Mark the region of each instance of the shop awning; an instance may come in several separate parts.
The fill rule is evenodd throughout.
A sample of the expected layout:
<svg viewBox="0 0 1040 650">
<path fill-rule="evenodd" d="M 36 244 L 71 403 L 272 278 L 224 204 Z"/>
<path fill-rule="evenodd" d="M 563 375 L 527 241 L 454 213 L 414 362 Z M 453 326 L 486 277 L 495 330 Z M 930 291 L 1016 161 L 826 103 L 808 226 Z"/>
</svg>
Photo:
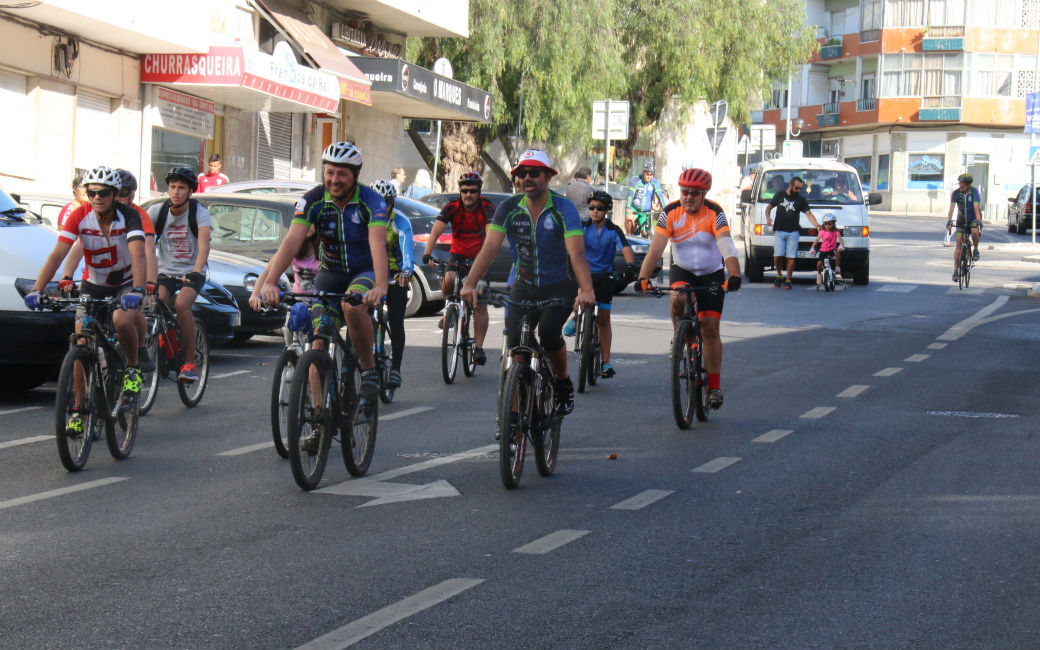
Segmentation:
<svg viewBox="0 0 1040 650">
<path fill-rule="evenodd" d="M 273 55 L 237 47 L 210 47 L 207 54 L 148 54 L 143 57 L 141 67 L 141 82 L 173 86 L 213 101 L 250 111 L 326 113 L 337 111 L 340 94 L 339 79 L 334 75 L 297 64 L 294 54 L 287 43 L 279 43 Z"/>
<path fill-rule="evenodd" d="M 273 23 L 283 30 L 285 36 L 295 43 L 312 64 L 324 71 L 333 74 L 340 80 L 340 96 L 345 99 L 370 106 L 372 105 L 371 84 L 362 72 L 340 51 L 326 34 L 300 11 L 277 0 L 252 0 L 252 4 Z"/>
<path fill-rule="evenodd" d="M 372 84 L 373 106 L 404 117 L 457 121 L 490 122 L 492 113 L 492 99 L 490 93 L 458 82 L 416 65 L 401 60 L 371 57 L 350 57 L 354 64 L 362 71 Z"/>
</svg>

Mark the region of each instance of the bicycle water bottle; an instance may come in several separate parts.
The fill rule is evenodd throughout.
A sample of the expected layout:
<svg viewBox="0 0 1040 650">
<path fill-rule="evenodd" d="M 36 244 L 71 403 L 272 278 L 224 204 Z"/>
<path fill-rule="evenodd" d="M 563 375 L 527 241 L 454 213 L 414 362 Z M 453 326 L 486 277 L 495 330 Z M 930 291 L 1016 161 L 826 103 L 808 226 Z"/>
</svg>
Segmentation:
<svg viewBox="0 0 1040 650">
<path fill-rule="evenodd" d="M 159 347 L 165 352 L 167 359 L 173 359 L 179 351 L 179 346 L 178 339 L 176 332 L 173 328 L 166 328 L 159 333 L 158 339 Z"/>
</svg>

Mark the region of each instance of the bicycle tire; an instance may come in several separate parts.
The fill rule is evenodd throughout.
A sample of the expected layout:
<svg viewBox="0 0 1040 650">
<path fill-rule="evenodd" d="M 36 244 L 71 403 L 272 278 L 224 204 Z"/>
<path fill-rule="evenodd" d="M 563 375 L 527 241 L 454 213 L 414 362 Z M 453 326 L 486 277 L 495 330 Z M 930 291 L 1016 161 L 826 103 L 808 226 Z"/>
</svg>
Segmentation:
<svg viewBox="0 0 1040 650">
<path fill-rule="evenodd" d="M 592 356 L 588 371 L 588 383 L 595 386 L 602 372 L 602 352 L 600 344 L 598 321 L 595 317 L 592 317 L 591 332 L 589 336 L 591 343 Z"/>
<path fill-rule="evenodd" d="M 277 454 L 284 459 L 289 459 L 288 435 L 289 409 L 292 382 L 294 373 L 299 361 L 300 355 L 296 349 L 291 347 L 283 349 L 276 362 L 273 376 L 270 407 L 271 415 L 271 430 L 274 444 Z"/>
<path fill-rule="evenodd" d="M 531 428 L 531 439 L 538 471 L 541 476 L 548 476 L 554 473 L 559 446 L 560 430 L 563 416 L 555 414 L 553 406 L 554 400 L 554 379 L 551 372 L 544 366 L 541 371 L 541 382 L 543 389 L 540 399 L 540 406 L 537 428 Z"/>
<path fill-rule="evenodd" d="M 456 377 L 458 362 L 458 348 L 457 344 L 458 336 L 458 305 L 448 304 L 445 309 L 442 337 L 441 355 L 442 367 L 442 376 L 446 384 L 452 384 Z"/>
<path fill-rule="evenodd" d="M 392 341 L 387 332 L 385 325 L 377 325 L 376 353 L 375 357 L 380 378 L 380 389 L 379 398 L 383 403 L 388 404 L 392 402 L 396 392 L 396 388 L 389 387 L 390 375 L 392 369 L 393 347 Z"/>
<path fill-rule="evenodd" d="M 698 334 L 695 338 L 695 347 L 691 355 L 691 362 L 695 377 L 694 386 L 694 399 L 695 415 L 698 421 L 703 422 L 708 421 L 710 410 L 708 399 L 709 388 L 707 374 L 703 360 L 703 343 Z"/>
<path fill-rule="evenodd" d="M 499 464 L 501 481 L 506 489 L 514 489 L 519 486 L 523 468 L 527 436 L 532 414 L 532 402 L 531 387 L 528 377 L 529 368 L 521 362 L 510 367 L 504 384 L 499 417 Z"/>
<path fill-rule="evenodd" d="M 592 355 L 592 336 L 593 318 L 591 309 L 582 309 L 577 331 L 580 341 L 580 346 L 578 352 L 578 385 L 577 391 L 584 394 L 587 384 L 594 384 L 591 378 L 593 360 Z"/>
<path fill-rule="evenodd" d="M 290 393 L 288 433 L 289 460 L 293 477 L 299 487 L 305 490 L 312 490 L 320 483 L 328 457 L 336 414 L 334 397 L 335 377 L 331 359 L 324 350 L 309 350 L 301 356 L 296 367 Z M 315 405 L 311 386 L 310 372 L 313 367 L 318 374 L 320 404 Z M 312 434 L 318 434 L 317 445 L 314 451 L 301 449 L 301 442 Z"/>
<path fill-rule="evenodd" d="M 62 364 L 56 389 L 55 406 L 55 430 L 58 453 L 62 465 L 70 472 L 80 471 L 87 462 L 97 427 L 101 426 L 103 416 L 99 416 L 95 403 L 95 392 L 92 386 L 94 380 L 90 352 L 83 346 L 73 346 L 66 354 Z M 66 427 L 68 417 L 73 411 L 75 402 L 74 373 L 77 365 L 83 368 L 85 380 L 84 403 L 81 407 L 81 413 L 85 412 L 87 416 L 83 433 L 78 436 L 69 436 Z"/>
<path fill-rule="evenodd" d="M 207 333 L 204 323 L 195 316 L 194 320 L 196 332 L 194 350 L 194 362 L 197 368 L 198 380 L 189 384 L 177 382 L 178 393 L 183 404 L 189 408 L 197 406 L 200 402 L 205 392 L 207 386 L 209 367 L 209 347 Z M 184 350 L 186 355 L 188 351 Z"/>
<path fill-rule="evenodd" d="M 160 349 L 157 336 L 158 326 L 156 319 L 149 319 L 148 340 L 145 346 L 156 368 L 151 372 L 146 373 L 142 371 L 142 384 L 143 388 L 139 402 L 139 415 L 144 416 L 151 410 L 156 400 L 160 381 L 166 369 L 165 359 L 159 356 L 165 356 L 165 352 Z"/>
<path fill-rule="evenodd" d="M 366 475 L 373 457 L 378 425 L 379 399 L 366 400 L 361 398 L 358 392 L 361 380 L 359 369 L 355 365 L 353 372 L 347 371 L 341 385 L 343 398 L 340 419 L 340 442 L 345 467 L 352 476 L 359 477 Z M 360 424 L 356 423 L 357 417 L 363 411 L 367 411 L 370 416 L 369 421 Z"/>
<path fill-rule="evenodd" d="M 689 429 L 692 423 L 694 394 L 694 371 L 692 367 L 690 350 L 691 326 L 689 322 L 680 322 L 676 331 L 673 344 L 671 371 L 671 388 L 674 420 L 680 429 Z"/>
<path fill-rule="evenodd" d="M 131 401 L 128 407 L 119 410 L 116 417 L 108 419 L 109 424 L 105 431 L 107 445 L 111 455 L 118 460 L 128 459 L 136 441 L 139 419 L 139 397 Z M 111 393 L 116 396 L 118 402 L 120 393 L 118 383 L 126 370 L 122 359 L 109 357 L 108 362 L 108 368 L 110 375 L 117 381 L 115 391 Z"/>
<path fill-rule="evenodd" d="M 973 266 L 973 261 L 969 260 L 965 265 L 964 276 L 964 287 L 969 288 L 970 284 L 971 274 L 971 270 Z"/>
<path fill-rule="evenodd" d="M 467 306 L 463 313 L 463 323 L 460 332 L 462 344 L 462 354 L 463 368 L 465 376 L 470 377 L 475 376 L 476 365 L 474 361 L 474 347 L 475 343 L 472 336 L 473 322 L 473 313 Z"/>
</svg>

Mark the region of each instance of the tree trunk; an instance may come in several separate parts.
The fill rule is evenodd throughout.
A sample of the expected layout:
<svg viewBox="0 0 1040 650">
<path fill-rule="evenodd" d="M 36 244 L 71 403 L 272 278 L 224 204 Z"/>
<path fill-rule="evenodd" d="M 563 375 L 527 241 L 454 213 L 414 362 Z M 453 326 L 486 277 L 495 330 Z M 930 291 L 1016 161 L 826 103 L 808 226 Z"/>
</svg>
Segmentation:
<svg viewBox="0 0 1040 650">
<path fill-rule="evenodd" d="M 426 164 L 432 174 L 434 155 L 423 140 L 421 135 L 415 130 L 414 126 L 410 126 L 407 132 L 417 151 Z"/>
<path fill-rule="evenodd" d="M 438 179 L 444 192 L 458 192 L 458 178 L 463 172 L 473 170 L 483 173 L 484 165 L 480 155 L 483 148 L 483 139 L 478 136 L 479 131 L 473 123 L 467 122 L 444 122 L 442 129 L 441 158 L 438 170 Z"/>
</svg>

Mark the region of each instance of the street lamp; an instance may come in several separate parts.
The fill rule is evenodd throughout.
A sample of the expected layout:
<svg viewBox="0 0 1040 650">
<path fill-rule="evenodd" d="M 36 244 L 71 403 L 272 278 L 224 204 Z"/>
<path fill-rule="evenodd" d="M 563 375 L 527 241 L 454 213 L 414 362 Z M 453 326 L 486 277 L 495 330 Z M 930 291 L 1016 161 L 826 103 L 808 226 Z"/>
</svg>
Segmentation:
<svg viewBox="0 0 1040 650">
<path fill-rule="evenodd" d="M 800 117 L 792 121 L 788 116 L 788 133 L 793 137 L 797 137 L 801 134 L 801 130 L 805 125 L 805 120 Z"/>
</svg>

